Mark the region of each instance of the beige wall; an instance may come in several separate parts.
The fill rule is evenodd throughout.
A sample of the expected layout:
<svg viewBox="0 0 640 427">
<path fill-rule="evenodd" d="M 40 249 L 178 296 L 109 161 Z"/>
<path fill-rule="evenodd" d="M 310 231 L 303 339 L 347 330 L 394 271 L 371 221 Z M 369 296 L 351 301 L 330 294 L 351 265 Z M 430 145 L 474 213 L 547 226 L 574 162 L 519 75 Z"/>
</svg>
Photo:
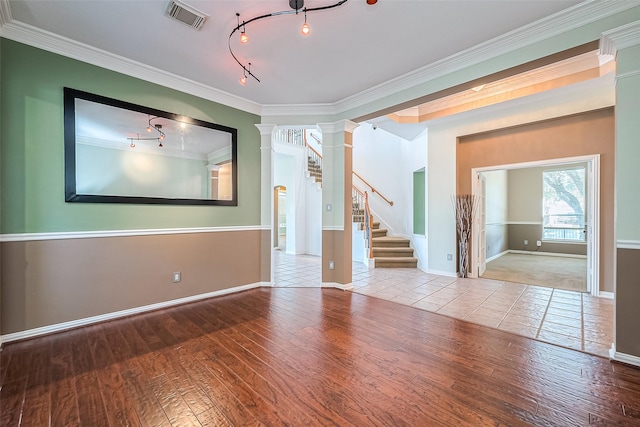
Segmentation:
<svg viewBox="0 0 640 427">
<path fill-rule="evenodd" d="M 508 171 L 508 221 L 513 222 L 542 222 L 542 184 L 541 180 L 542 168 L 524 168 L 522 169 L 514 169 Z"/>
<path fill-rule="evenodd" d="M 600 154 L 601 168 L 601 209 L 600 213 L 601 243 L 600 289 L 606 291 L 613 291 L 614 269 L 614 198 L 615 154 L 614 111 L 612 107 L 565 117 L 472 135 L 460 137 L 456 148 L 457 170 L 457 194 L 467 194 L 471 192 L 471 169 L 476 168 L 572 157 L 583 155 Z"/>
<path fill-rule="evenodd" d="M 260 260 L 260 252 L 271 248 L 261 248 L 261 233 L 269 234 L 269 230 L 238 231 L 180 234 L 9 242 L 2 242 L 2 296 L 1 301 L 2 335 L 59 323 L 66 322 L 244 285 L 260 283 L 260 264 L 252 260 Z M 171 281 L 174 271 L 181 271 L 182 279 L 178 284 Z"/>
</svg>

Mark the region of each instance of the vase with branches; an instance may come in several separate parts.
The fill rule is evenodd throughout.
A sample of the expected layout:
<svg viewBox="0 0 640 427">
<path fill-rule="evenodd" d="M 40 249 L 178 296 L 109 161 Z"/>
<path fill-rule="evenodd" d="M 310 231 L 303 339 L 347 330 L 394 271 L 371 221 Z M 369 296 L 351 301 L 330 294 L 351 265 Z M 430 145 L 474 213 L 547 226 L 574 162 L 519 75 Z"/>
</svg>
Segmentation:
<svg viewBox="0 0 640 427">
<path fill-rule="evenodd" d="M 473 221 L 477 207 L 477 203 L 474 196 L 467 194 L 452 196 L 452 200 L 455 214 L 459 256 L 458 261 L 458 269 L 459 277 L 467 277 L 469 273 L 469 243 L 472 231 Z"/>
</svg>

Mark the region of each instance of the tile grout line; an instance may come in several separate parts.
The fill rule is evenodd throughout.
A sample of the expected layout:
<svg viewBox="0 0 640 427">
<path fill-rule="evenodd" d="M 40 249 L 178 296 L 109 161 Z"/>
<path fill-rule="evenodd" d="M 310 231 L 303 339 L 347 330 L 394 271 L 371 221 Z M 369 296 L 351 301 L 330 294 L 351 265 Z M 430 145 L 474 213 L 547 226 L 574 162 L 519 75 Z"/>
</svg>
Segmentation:
<svg viewBox="0 0 640 427">
<path fill-rule="evenodd" d="M 584 296 L 581 292 L 580 296 L 581 306 L 581 347 L 582 351 L 585 351 L 585 341 L 584 322 L 584 304 L 583 299 L 584 301 Z"/>
<path fill-rule="evenodd" d="M 535 338 L 539 340 L 539 335 L 541 331 L 549 309 L 555 290 L 555 288 L 552 288 L 552 290 L 548 300 L 546 308 L 537 331 L 536 334 Z"/>
<path fill-rule="evenodd" d="M 525 289 L 520 293 L 518 297 L 512 304 L 506 312 L 496 327 L 496 329 L 499 329 L 499 327 L 509 314 L 517 302 L 521 298 L 524 293 L 525 290 L 530 286 L 525 284 Z M 500 287 L 495 290 L 494 291 L 491 295 L 493 295 Z M 503 286 L 506 282 L 503 281 Z"/>
</svg>

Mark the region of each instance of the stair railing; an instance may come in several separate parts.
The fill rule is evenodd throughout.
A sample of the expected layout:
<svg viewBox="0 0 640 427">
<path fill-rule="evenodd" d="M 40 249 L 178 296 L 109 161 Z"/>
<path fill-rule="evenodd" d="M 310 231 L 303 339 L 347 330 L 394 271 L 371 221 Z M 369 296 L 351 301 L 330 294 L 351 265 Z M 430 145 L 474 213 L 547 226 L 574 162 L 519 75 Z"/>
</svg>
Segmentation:
<svg viewBox="0 0 640 427">
<path fill-rule="evenodd" d="M 367 238 L 369 253 L 368 259 L 373 259 L 373 244 L 372 240 L 373 236 L 373 216 L 371 213 L 368 201 L 368 195 L 366 191 L 365 194 L 365 230 Z"/>
<path fill-rule="evenodd" d="M 368 258 L 373 258 L 372 229 L 373 217 L 369 207 L 367 192 L 363 192 L 354 185 L 352 187 L 352 198 L 353 202 L 352 209 L 352 222 L 362 224 L 365 232 L 365 238 L 367 242 L 368 254 L 369 252 Z"/>
<path fill-rule="evenodd" d="M 307 149 L 307 153 L 308 161 L 313 162 L 322 170 L 322 155 L 318 152 L 305 141 L 305 145 Z"/>
<path fill-rule="evenodd" d="M 305 134 L 304 129 L 280 129 L 276 132 L 275 139 L 277 142 L 288 143 L 300 146 L 306 146 Z"/>
<path fill-rule="evenodd" d="M 372 193 L 377 194 L 387 203 L 392 207 L 394 203 L 383 195 L 374 187 L 367 181 L 355 171 L 353 171 L 353 174 L 357 177 L 365 184 L 371 189 Z"/>
</svg>

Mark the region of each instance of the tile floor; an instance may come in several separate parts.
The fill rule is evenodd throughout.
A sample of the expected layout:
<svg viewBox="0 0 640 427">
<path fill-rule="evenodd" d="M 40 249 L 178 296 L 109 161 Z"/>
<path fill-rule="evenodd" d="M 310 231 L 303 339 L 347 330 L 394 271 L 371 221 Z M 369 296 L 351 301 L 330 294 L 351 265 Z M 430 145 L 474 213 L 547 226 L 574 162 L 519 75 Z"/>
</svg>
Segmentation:
<svg viewBox="0 0 640 427">
<path fill-rule="evenodd" d="M 463 279 L 429 274 L 417 269 L 369 269 L 361 263 L 354 263 L 352 276 L 353 292 L 388 300 L 543 341 L 606 357 L 613 341 L 613 300 L 594 297 L 588 294 L 545 287 L 521 284 L 489 279 Z M 293 256 L 274 250 L 274 278 L 276 287 L 321 287 L 320 257 L 305 255 Z"/>
</svg>

